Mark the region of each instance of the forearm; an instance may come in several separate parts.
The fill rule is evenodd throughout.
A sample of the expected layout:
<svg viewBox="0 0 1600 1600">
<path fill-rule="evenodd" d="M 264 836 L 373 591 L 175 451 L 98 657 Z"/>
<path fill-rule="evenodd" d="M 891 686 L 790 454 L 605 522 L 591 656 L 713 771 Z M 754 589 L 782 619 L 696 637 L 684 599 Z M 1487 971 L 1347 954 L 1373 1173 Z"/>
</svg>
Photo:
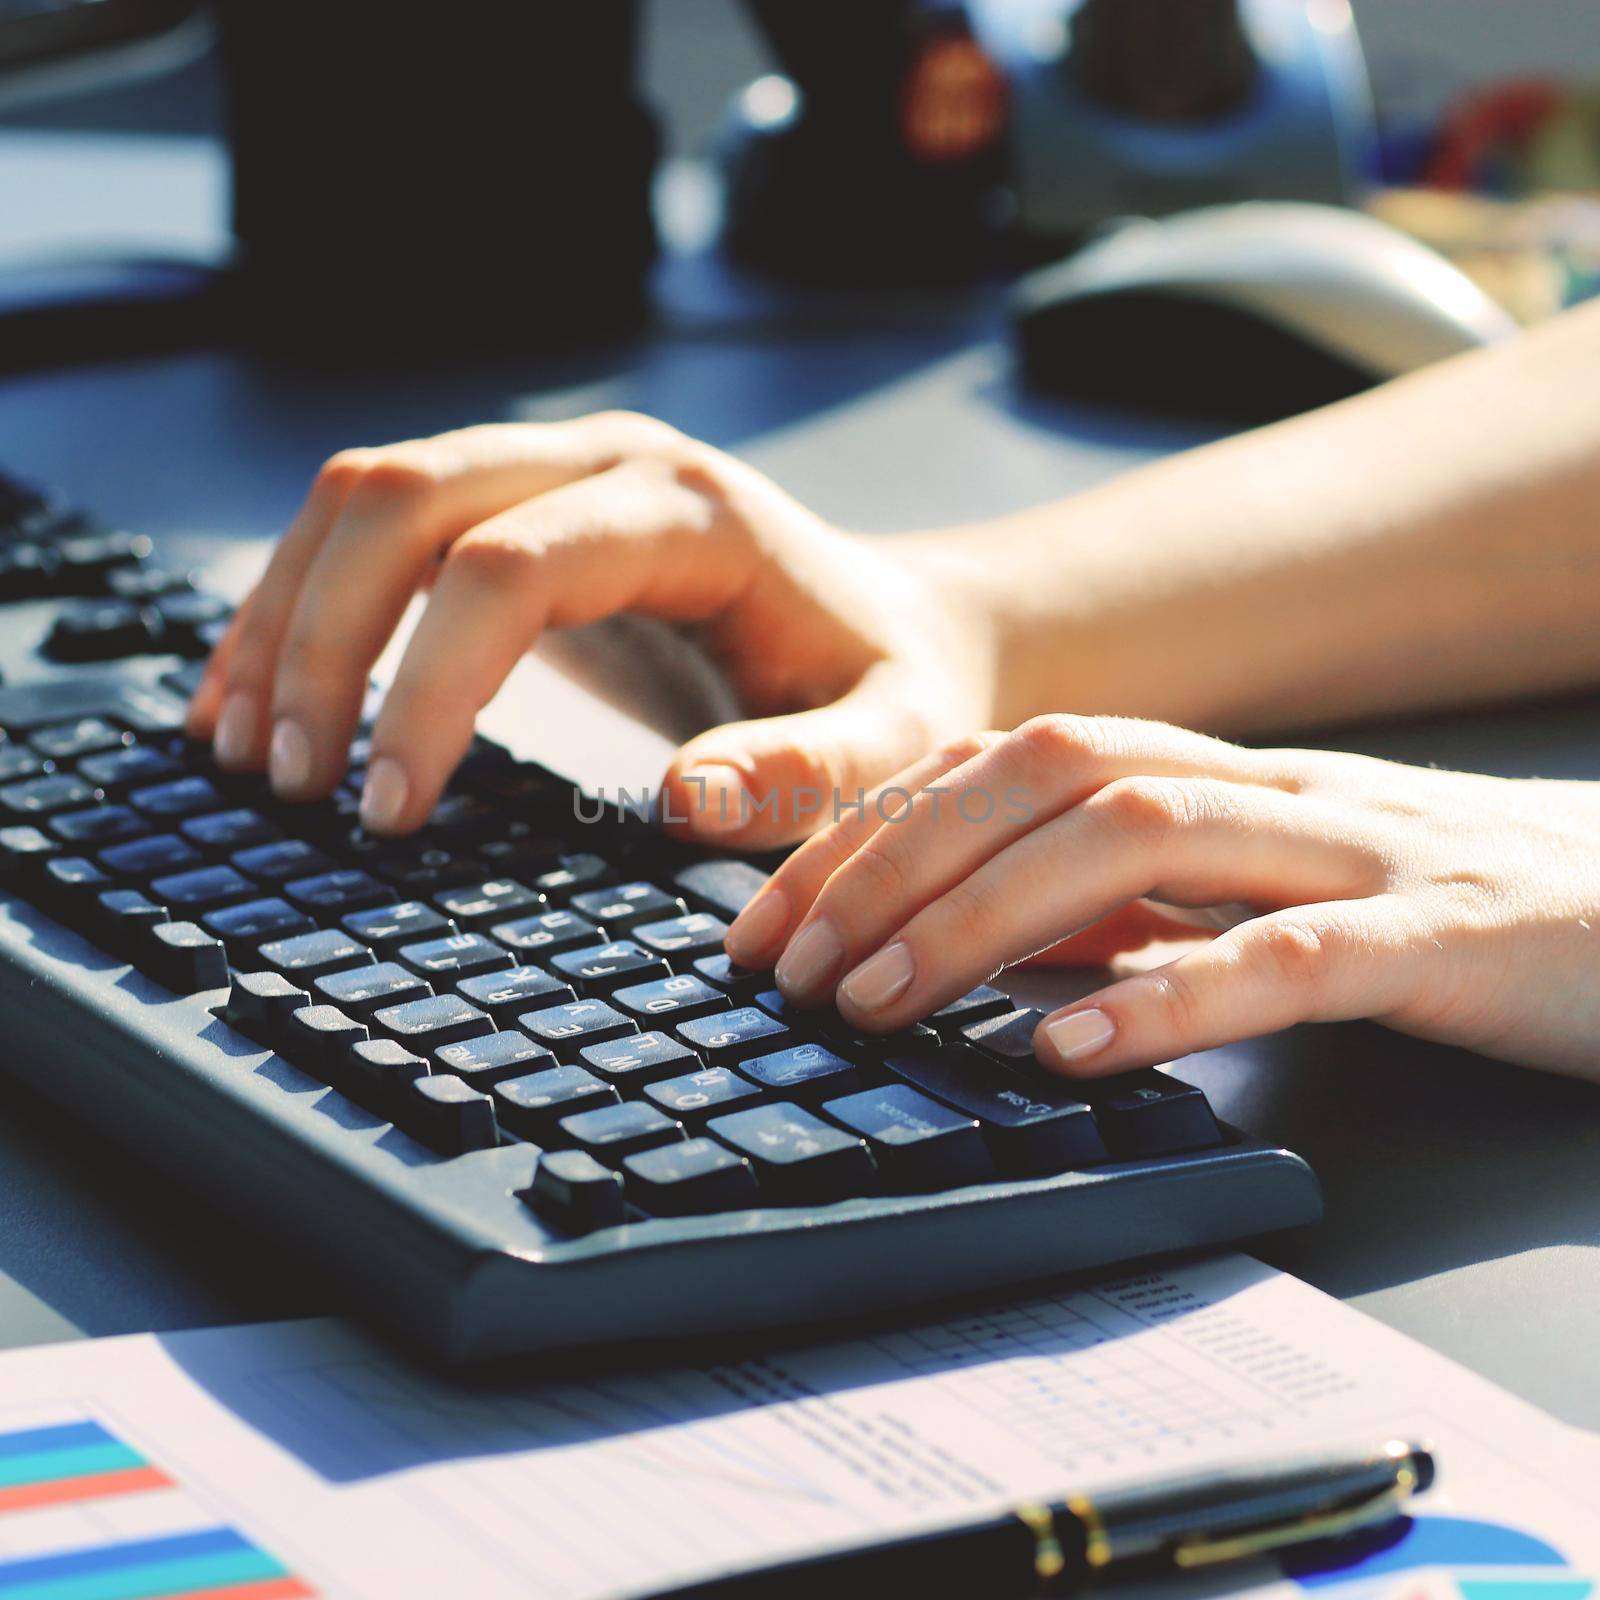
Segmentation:
<svg viewBox="0 0 1600 1600">
<path fill-rule="evenodd" d="M 1235 731 L 1547 690 L 1600 678 L 1600 304 L 1505 346 L 1433 369 L 1343 404 L 1147 467 L 1073 499 L 974 528 L 918 537 L 929 558 L 972 592 L 996 620 L 1000 668 L 996 721 L 1006 726 L 1046 708 L 1123 713 Z"/>
</svg>

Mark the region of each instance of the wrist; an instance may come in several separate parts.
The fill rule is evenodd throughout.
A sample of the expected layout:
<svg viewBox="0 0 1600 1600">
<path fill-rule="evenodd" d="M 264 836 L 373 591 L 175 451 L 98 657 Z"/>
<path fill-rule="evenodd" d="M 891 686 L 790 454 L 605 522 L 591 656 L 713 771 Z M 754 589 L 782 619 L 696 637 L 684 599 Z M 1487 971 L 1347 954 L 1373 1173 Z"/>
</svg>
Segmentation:
<svg viewBox="0 0 1600 1600">
<path fill-rule="evenodd" d="M 942 672 L 956 681 L 962 701 L 959 732 L 1005 727 L 1004 710 L 1015 697 L 1012 686 L 1004 680 L 1008 662 L 1003 648 L 1001 610 L 997 588 L 986 574 L 984 561 L 967 528 L 895 536 L 894 550 L 923 596 L 923 616 L 916 625 L 929 631 Z"/>
</svg>

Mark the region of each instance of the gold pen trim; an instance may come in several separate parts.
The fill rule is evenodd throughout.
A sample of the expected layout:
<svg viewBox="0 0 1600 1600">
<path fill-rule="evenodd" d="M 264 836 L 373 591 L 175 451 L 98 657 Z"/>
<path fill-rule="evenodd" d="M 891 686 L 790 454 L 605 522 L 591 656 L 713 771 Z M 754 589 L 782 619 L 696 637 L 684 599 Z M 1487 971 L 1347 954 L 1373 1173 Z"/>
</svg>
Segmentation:
<svg viewBox="0 0 1600 1600">
<path fill-rule="evenodd" d="M 1035 1541 L 1033 1564 L 1035 1578 L 1042 1584 L 1050 1584 L 1065 1571 L 1066 1559 L 1056 1531 L 1054 1513 L 1050 1506 L 1037 1502 L 1025 1502 L 1012 1507 L 1012 1514 L 1028 1528 Z"/>
<path fill-rule="evenodd" d="M 1417 1489 L 1418 1473 L 1406 1450 L 1406 1459 L 1397 1466 L 1394 1483 L 1361 1502 L 1337 1511 L 1312 1514 L 1291 1522 L 1248 1531 L 1230 1537 L 1214 1539 L 1205 1537 L 1185 1541 L 1173 1547 L 1170 1558 L 1177 1567 L 1189 1569 L 1265 1553 L 1290 1544 L 1337 1537 L 1355 1531 L 1385 1515 L 1396 1513 Z"/>
<path fill-rule="evenodd" d="M 1085 1562 L 1092 1571 L 1098 1571 L 1109 1565 L 1113 1555 L 1109 1535 L 1100 1511 L 1089 1497 L 1082 1495 L 1070 1495 L 1064 1502 L 1066 1508 L 1083 1526 L 1085 1538 Z"/>
</svg>

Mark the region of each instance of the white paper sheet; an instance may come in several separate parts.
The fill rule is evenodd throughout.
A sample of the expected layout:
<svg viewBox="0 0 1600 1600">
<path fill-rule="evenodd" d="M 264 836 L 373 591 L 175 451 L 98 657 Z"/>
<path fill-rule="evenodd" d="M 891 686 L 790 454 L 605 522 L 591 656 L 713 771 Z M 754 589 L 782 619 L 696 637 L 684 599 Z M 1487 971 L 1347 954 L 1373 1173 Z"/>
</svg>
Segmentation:
<svg viewBox="0 0 1600 1600">
<path fill-rule="evenodd" d="M 1344 1579 L 1375 1595 L 1398 1583 L 1450 1582 L 1455 1600 L 1582 1600 L 1600 1566 L 1600 1445 L 1316 1291 L 1243 1257 L 1228 1256 L 927 1320 L 902 1320 L 867 1335 L 690 1370 L 567 1375 L 489 1384 L 445 1379 L 410 1364 L 343 1323 L 307 1322 L 49 1347 L 0 1355 L 0 1597 L 14 1574 L 53 1580 L 50 1560 L 115 1559 L 121 1544 L 175 1530 L 172 1550 L 265 1573 L 263 1596 L 321 1593 L 358 1600 L 587 1600 L 636 1594 L 688 1577 L 957 1518 L 1013 1500 L 1185 1470 L 1228 1459 L 1281 1456 L 1322 1441 L 1424 1436 L 1436 1446 L 1443 1474 L 1411 1541 Z M 6 1441 L 76 1418 L 95 1423 L 164 1481 L 56 1503 L 7 1506 Z M 1276 1569 L 1226 1580 L 1278 1579 Z"/>
</svg>

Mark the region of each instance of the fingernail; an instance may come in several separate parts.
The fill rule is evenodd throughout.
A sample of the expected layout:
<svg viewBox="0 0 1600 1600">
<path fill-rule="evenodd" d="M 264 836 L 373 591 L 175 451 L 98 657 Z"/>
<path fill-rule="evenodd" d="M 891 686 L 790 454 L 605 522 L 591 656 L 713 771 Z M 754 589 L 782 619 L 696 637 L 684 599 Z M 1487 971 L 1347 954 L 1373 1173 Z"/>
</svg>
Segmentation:
<svg viewBox="0 0 1600 1600">
<path fill-rule="evenodd" d="M 295 798 L 309 784 L 311 773 L 311 749 L 309 739 L 304 729 L 292 719 L 282 718 L 274 726 L 269 752 L 269 776 L 273 789 L 286 798 Z"/>
<path fill-rule="evenodd" d="M 407 800 L 409 785 L 405 768 L 395 757 L 383 756 L 373 761 L 368 768 L 360 803 L 360 820 L 365 828 L 382 833 L 392 828 L 399 819 Z"/>
<path fill-rule="evenodd" d="M 896 940 L 873 956 L 847 976 L 840 988 L 841 995 L 857 1008 L 869 1012 L 881 1010 L 898 998 L 909 986 L 915 974 L 915 963 L 911 948 L 902 940 Z"/>
<path fill-rule="evenodd" d="M 213 739 L 214 754 L 218 763 L 225 768 L 238 768 L 248 763 L 253 753 L 257 727 L 257 713 L 255 696 L 242 692 L 236 692 L 225 698 L 216 723 Z"/>
<path fill-rule="evenodd" d="M 844 956 L 843 943 L 827 919 L 819 919 L 806 927 L 791 941 L 777 965 L 775 975 L 780 989 L 788 996 L 804 996 L 822 988 L 832 977 Z"/>
<path fill-rule="evenodd" d="M 788 923 L 791 913 L 789 896 L 782 890 L 770 889 L 759 894 L 738 914 L 725 937 L 725 945 L 730 956 L 744 966 L 760 967 Z"/>
<path fill-rule="evenodd" d="M 1116 1033 L 1115 1024 L 1107 1014 L 1098 1009 L 1092 1008 L 1046 1021 L 1042 1028 L 1058 1057 L 1065 1062 L 1083 1058 L 1097 1052 L 1109 1043 Z"/>
<path fill-rule="evenodd" d="M 749 820 L 748 789 L 742 774 L 730 764 L 714 763 L 695 764 L 685 772 L 682 780 L 689 792 L 694 807 L 693 824 L 698 832 L 717 834 L 729 832 L 741 827 Z"/>
</svg>

